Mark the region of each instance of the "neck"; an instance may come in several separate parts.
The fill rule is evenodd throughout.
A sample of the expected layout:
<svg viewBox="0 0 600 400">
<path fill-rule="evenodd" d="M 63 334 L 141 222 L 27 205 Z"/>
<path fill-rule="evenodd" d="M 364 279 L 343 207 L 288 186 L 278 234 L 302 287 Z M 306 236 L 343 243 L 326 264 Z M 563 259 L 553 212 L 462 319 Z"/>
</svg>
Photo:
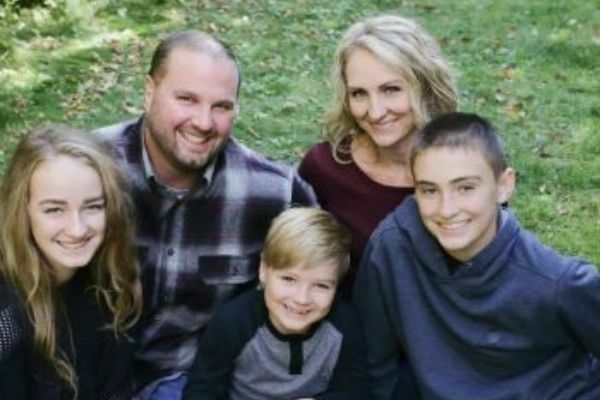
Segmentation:
<svg viewBox="0 0 600 400">
<path fill-rule="evenodd" d="M 410 149 L 410 140 L 403 140 L 395 146 L 391 147 L 380 147 L 373 143 L 367 135 L 359 135 L 352 142 L 351 152 L 354 159 L 358 166 L 368 175 L 374 180 L 383 184 L 395 186 L 413 186 L 412 176 L 410 172 L 408 156 Z"/>
<path fill-rule="evenodd" d="M 198 171 L 191 170 L 189 171 L 184 171 L 175 168 L 160 155 L 161 150 L 152 138 L 149 131 L 149 127 L 147 125 L 144 130 L 143 139 L 143 145 L 144 145 L 149 158 L 150 166 L 156 178 L 161 184 L 174 189 L 188 189 L 192 188 L 197 180 L 198 175 Z"/>
</svg>

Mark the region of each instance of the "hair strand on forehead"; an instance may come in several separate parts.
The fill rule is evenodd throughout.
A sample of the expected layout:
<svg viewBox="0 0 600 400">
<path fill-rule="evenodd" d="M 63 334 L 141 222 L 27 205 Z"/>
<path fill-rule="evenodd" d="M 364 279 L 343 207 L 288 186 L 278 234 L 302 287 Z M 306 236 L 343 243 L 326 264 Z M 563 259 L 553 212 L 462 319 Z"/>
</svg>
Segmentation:
<svg viewBox="0 0 600 400">
<path fill-rule="evenodd" d="M 346 228 L 339 223 L 331 214 L 324 210 L 313 208 L 298 207 L 286 210 L 274 219 L 267 234 L 262 255 L 263 262 L 270 268 L 279 269 L 301 265 L 309 269 L 311 265 L 330 263 L 336 267 L 338 279 L 341 280 L 349 268 L 349 257 L 350 235 Z"/>
</svg>

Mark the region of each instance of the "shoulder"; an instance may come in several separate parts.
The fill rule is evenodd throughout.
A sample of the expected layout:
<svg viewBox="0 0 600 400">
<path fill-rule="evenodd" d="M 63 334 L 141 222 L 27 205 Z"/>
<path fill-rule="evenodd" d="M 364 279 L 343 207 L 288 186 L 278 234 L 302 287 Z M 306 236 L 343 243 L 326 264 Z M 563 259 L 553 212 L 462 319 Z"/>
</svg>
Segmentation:
<svg viewBox="0 0 600 400">
<path fill-rule="evenodd" d="M 325 141 L 314 144 L 312 147 L 310 147 L 302 159 L 311 160 L 333 160 L 332 151 L 330 143 Z"/>
<path fill-rule="evenodd" d="M 327 318 L 333 325 L 339 328 L 339 330 L 345 332 L 345 331 L 357 329 L 360 325 L 360 321 L 357 313 L 353 306 L 345 301 L 341 299 L 336 299 L 330 313 Z"/>
<path fill-rule="evenodd" d="M 585 265 L 574 258 L 560 254 L 551 247 L 540 242 L 536 235 L 528 231 L 521 229 L 518 235 L 517 240 L 510 254 L 509 262 L 512 267 L 520 269 L 536 275 L 548 280 L 555 282 L 564 277 L 572 270 L 580 265 Z"/>
<path fill-rule="evenodd" d="M 269 175 L 289 179 L 295 174 L 293 168 L 283 163 L 270 159 L 263 155 L 249 148 L 235 139 L 231 138 L 228 142 L 224 150 L 227 167 L 233 169 L 242 169 L 252 174 Z"/>
<path fill-rule="evenodd" d="M 92 133 L 101 139 L 117 152 L 117 157 L 124 157 L 127 148 L 131 145 L 133 141 L 138 140 L 141 132 L 141 126 L 143 117 L 139 117 L 137 118 L 128 120 L 93 130 Z"/>
<path fill-rule="evenodd" d="M 264 309 L 264 303 L 261 291 L 250 289 L 249 290 L 217 306 L 213 317 L 210 324 L 214 325 L 218 325 L 224 328 L 231 328 L 239 332 L 244 332 L 253 333 L 258 327 L 264 323 L 266 316 Z"/>
</svg>

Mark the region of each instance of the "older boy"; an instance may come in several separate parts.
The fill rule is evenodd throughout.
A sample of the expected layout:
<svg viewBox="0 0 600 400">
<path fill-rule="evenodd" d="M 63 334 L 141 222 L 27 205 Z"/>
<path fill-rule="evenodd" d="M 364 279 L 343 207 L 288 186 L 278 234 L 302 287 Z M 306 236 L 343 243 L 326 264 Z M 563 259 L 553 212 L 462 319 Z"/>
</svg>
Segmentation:
<svg viewBox="0 0 600 400">
<path fill-rule="evenodd" d="M 282 213 L 273 221 L 266 238 L 259 272 L 262 289 L 244 294 L 221 307 L 209 324 L 200 342 L 195 361 L 189 372 L 189 379 L 184 398 L 188 400 L 230 399 L 235 400 L 268 399 L 297 399 L 302 398 L 364 400 L 367 396 L 366 376 L 364 372 L 364 347 L 361 329 L 350 307 L 334 300 L 338 284 L 348 270 L 350 235 L 327 211 L 308 208 L 292 208 Z"/>
<path fill-rule="evenodd" d="M 498 206 L 509 198 L 514 189 L 515 173 L 507 165 L 493 127 L 485 120 L 473 114 L 453 113 L 431 121 L 417 138 L 410 159 L 415 185 L 415 199 L 409 199 L 384 221 L 372 238 L 362 264 L 355 294 L 355 302 L 369 332 L 367 339 L 368 370 L 373 378 L 371 389 L 374 399 L 394 398 L 397 358 L 406 355 L 413 367 L 423 396 L 427 399 L 508 399 L 563 400 L 600 398 L 600 278 L 595 267 L 581 261 L 564 257 L 538 242 L 533 235 L 521 229 L 514 215 Z"/>
</svg>

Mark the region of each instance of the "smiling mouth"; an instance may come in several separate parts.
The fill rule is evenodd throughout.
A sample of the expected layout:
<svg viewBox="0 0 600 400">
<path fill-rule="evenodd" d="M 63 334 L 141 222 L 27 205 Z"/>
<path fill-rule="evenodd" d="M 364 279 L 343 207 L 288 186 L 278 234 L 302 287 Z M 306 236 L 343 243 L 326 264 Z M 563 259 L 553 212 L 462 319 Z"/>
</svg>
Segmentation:
<svg viewBox="0 0 600 400">
<path fill-rule="evenodd" d="M 284 309 L 290 314 L 294 316 L 303 317 L 307 316 L 310 312 L 310 310 L 298 310 L 294 308 L 284 305 Z"/>
<path fill-rule="evenodd" d="M 188 142 L 195 145 L 203 145 L 210 141 L 211 138 L 210 135 L 201 135 L 199 136 L 191 133 L 178 130 L 178 134 L 182 137 Z"/>
<path fill-rule="evenodd" d="M 455 231 L 467 225 L 470 222 L 467 220 L 462 220 L 464 221 L 446 222 L 438 222 L 437 225 L 441 228 L 446 231 Z"/>
<path fill-rule="evenodd" d="M 65 250 L 70 251 L 75 251 L 83 249 L 89 244 L 92 239 L 91 237 L 80 241 L 74 242 L 56 241 L 56 242 L 59 246 Z"/>
</svg>

